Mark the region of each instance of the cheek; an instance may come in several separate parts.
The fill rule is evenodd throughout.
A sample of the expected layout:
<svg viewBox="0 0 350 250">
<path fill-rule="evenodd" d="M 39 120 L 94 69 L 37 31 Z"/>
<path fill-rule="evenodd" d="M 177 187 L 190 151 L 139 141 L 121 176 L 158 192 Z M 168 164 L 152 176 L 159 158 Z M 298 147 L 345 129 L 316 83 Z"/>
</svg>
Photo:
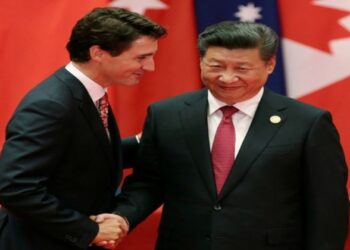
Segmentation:
<svg viewBox="0 0 350 250">
<path fill-rule="evenodd" d="M 244 80 L 247 84 L 249 88 L 255 88 L 259 86 L 263 85 L 263 84 L 266 80 L 266 78 L 265 77 L 260 75 L 255 75 L 257 76 L 246 77 Z"/>
<path fill-rule="evenodd" d="M 116 71 L 115 72 L 120 75 L 123 76 L 128 76 L 132 74 L 135 70 L 129 66 L 124 66 L 124 67 L 116 69 Z"/>
<path fill-rule="evenodd" d="M 201 75 L 202 80 L 205 82 L 210 84 L 212 82 L 216 81 L 217 77 L 218 78 L 217 74 L 209 73 L 207 72 L 203 72 Z"/>
<path fill-rule="evenodd" d="M 142 65 L 139 63 L 131 63 L 128 65 L 126 65 L 124 69 L 125 69 L 124 71 L 128 73 L 133 73 L 141 69 L 142 69 Z"/>
</svg>

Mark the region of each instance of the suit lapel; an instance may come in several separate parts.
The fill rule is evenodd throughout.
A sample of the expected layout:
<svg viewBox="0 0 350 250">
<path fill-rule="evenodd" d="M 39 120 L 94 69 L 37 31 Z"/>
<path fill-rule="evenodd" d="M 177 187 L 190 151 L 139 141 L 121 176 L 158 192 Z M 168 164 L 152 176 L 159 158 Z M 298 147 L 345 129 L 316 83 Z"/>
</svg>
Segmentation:
<svg viewBox="0 0 350 250">
<path fill-rule="evenodd" d="M 244 177 L 248 170 L 267 146 L 276 133 L 284 123 L 286 119 L 283 111 L 285 108 L 279 104 L 273 102 L 273 98 L 271 93 L 265 89 L 264 94 L 256 112 L 250 127 L 237 156 L 233 167 L 227 179 L 219 196 L 219 199 L 224 198 L 229 192 L 235 188 Z M 273 116 L 279 116 L 282 121 L 275 123 L 271 122 L 270 119 Z"/>
<path fill-rule="evenodd" d="M 97 141 L 104 150 L 102 150 L 105 154 L 110 163 L 112 164 L 112 158 L 109 140 L 102 123 L 98 112 L 95 105 L 92 100 L 87 91 L 80 81 L 72 75 L 65 69 L 61 68 L 56 74 L 57 77 L 62 80 L 62 81 L 67 87 L 71 89 L 72 94 L 78 103 L 79 107 L 96 138 Z"/>
<path fill-rule="evenodd" d="M 201 176 L 206 185 L 211 196 L 215 197 L 216 195 L 215 183 L 211 163 L 211 158 L 210 151 L 208 134 L 207 113 L 208 107 L 207 94 L 207 90 L 203 90 L 198 92 L 199 96 L 198 98 L 193 98 L 185 103 L 187 107 L 180 113 L 182 123 L 184 128 L 185 136 L 188 146 L 190 152 Z"/>
<path fill-rule="evenodd" d="M 100 119 L 99 113 L 98 112 L 95 106 L 90 97 L 91 96 L 84 96 L 80 106 L 81 110 L 90 126 L 98 141 L 102 147 L 106 148 L 106 149 L 110 147 L 110 143 L 106 132 Z M 104 151 L 108 152 L 107 150 Z"/>
</svg>

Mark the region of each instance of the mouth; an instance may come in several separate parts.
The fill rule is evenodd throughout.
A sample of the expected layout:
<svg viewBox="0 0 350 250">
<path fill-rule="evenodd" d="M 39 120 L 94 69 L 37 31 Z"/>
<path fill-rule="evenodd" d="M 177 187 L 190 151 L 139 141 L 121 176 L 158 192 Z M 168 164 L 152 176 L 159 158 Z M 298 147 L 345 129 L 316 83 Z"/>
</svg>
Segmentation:
<svg viewBox="0 0 350 250">
<path fill-rule="evenodd" d="M 240 86 L 220 86 L 221 89 L 226 90 L 236 90 L 242 87 Z"/>
<path fill-rule="evenodd" d="M 135 75 L 135 76 L 139 78 L 143 76 L 144 72 L 138 72 L 133 74 Z"/>
</svg>

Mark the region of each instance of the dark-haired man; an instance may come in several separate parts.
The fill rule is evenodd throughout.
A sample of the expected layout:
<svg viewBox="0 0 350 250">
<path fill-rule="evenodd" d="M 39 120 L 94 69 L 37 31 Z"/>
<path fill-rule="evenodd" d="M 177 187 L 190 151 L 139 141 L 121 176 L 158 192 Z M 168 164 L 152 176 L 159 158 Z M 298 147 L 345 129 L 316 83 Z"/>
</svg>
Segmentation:
<svg viewBox="0 0 350 250">
<path fill-rule="evenodd" d="M 222 22 L 209 27 L 199 36 L 200 67 L 202 79 L 207 88 L 153 104 L 149 108 L 140 146 L 140 163 L 134 170 L 134 174 L 126 180 L 116 210 L 127 218 L 132 228 L 162 203 L 164 203 L 156 250 L 280 250 L 343 250 L 348 226 L 348 197 L 346 188 L 347 168 L 337 132 L 329 112 L 274 93 L 263 86 L 274 69 L 278 39 L 276 34 L 268 27 L 261 24 L 238 22 Z M 98 219 L 102 220 L 109 215 L 100 215 Z"/>
<path fill-rule="evenodd" d="M 118 84 L 133 85 L 138 83 L 144 72 L 154 70 L 153 57 L 157 50 L 157 40 L 166 33 L 165 29 L 141 15 L 119 8 L 97 8 L 79 20 L 73 29 L 67 47 L 72 61 L 45 80 L 27 94 L 17 108 L 7 127 L 6 140 L 0 158 L 0 204 L 4 205 L 0 210 L 0 250 L 66 250 L 99 248 L 93 244 L 106 240 L 117 240 L 127 232 L 128 227 L 122 217 L 107 220 L 99 224 L 89 218 L 90 215 L 110 211 L 114 204 L 115 192 L 122 176 L 122 151 L 120 137 L 116 123 L 106 97 L 106 88 Z M 132 149 L 133 145 L 129 143 L 127 147 Z"/>
</svg>

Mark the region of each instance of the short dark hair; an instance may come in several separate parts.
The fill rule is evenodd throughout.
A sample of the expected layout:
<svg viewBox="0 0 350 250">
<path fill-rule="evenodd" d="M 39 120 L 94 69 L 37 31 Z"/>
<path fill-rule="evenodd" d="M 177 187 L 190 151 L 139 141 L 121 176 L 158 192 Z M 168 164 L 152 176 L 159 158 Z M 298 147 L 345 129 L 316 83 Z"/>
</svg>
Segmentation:
<svg viewBox="0 0 350 250">
<path fill-rule="evenodd" d="M 265 61 L 267 61 L 275 55 L 277 50 L 279 40 L 277 34 L 272 29 L 265 25 L 258 23 L 230 21 L 225 21 L 207 27 L 199 36 L 198 43 L 199 56 L 204 57 L 208 48 L 214 46 L 223 47 L 229 49 L 236 49 L 241 48 L 245 49 L 252 48 L 259 48 L 261 58 Z"/>
<path fill-rule="evenodd" d="M 99 45 L 104 50 L 108 51 L 112 56 L 116 56 L 120 54 L 131 46 L 132 42 L 142 36 L 149 36 L 158 39 L 166 34 L 166 29 L 144 16 L 121 8 L 109 7 L 104 8 L 96 8 L 79 20 L 73 28 L 71 35 L 66 47 L 69 53 L 71 60 L 75 62 L 86 62 L 90 60 L 89 48 L 94 45 Z"/>
</svg>

